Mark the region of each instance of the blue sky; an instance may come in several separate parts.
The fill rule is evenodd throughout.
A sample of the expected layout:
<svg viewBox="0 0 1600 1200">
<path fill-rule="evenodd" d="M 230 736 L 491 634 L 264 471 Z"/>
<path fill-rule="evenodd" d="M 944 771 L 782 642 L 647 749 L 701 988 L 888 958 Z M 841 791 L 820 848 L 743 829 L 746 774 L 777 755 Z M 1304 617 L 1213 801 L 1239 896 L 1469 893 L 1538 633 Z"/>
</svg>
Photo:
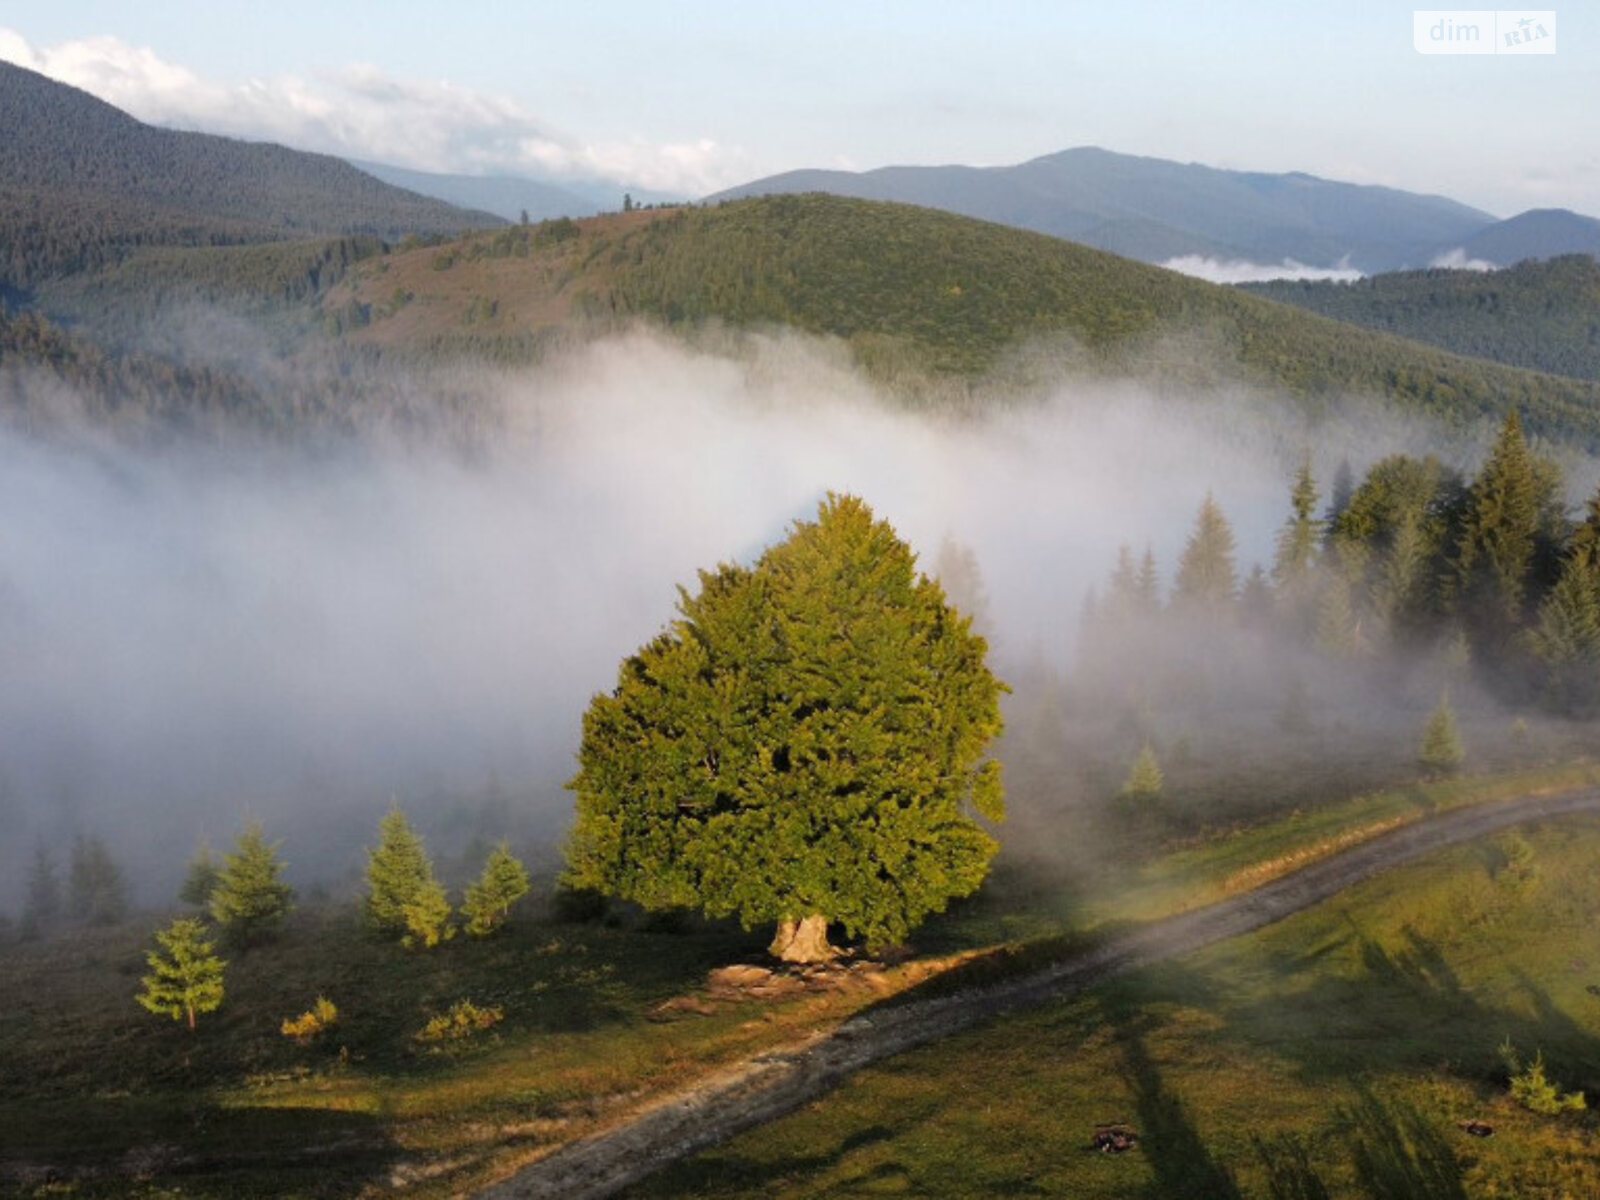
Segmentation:
<svg viewBox="0 0 1600 1200">
<path fill-rule="evenodd" d="M 1600 9 L 1559 9 L 1555 56 L 1419 56 L 1411 44 L 1412 8 L 1386 3 L 1292 5 L 1246 1 L 1205 5 L 905 2 L 756 5 L 745 2 L 561 4 L 316 3 L 282 0 L 266 6 L 170 0 L 139 4 L 65 0 L 0 13 L 0 56 L 89 89 L 146 120 L 248 136 L 434 170 L 615 176 L 635 185 L 695 194 L 802 165 L 866 168 L 894 163 L 1005 164 L 1081 144 L 1222 166 L 1310 174 L 1447 194 L 1504 216 L 1531 207 L 1564 206 L 1600 216 Z"/>
</svg>

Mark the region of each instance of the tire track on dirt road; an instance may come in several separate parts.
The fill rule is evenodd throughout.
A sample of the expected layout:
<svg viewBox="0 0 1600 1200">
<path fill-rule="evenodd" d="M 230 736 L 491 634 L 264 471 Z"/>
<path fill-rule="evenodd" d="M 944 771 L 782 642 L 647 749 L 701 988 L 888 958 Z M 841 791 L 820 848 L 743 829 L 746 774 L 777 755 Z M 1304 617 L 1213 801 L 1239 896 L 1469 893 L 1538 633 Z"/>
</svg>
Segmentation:
<svg viewBox="0 0 1600 1200">
<path fill-rule="evenodd" d="M 667 1165 L 783 1115 L 827 1093 L 853 1073 L 870 1064 L 1013 1011 L 1074 996 L 1112 976 L 1261 928 L 1332 897 L 1350 886 L 1424 854 L 1528 821 L 1600 809 L 1600 789 L 1463 808 L 1411 823 L 1249 891 L 1109 939 L 1104 944 L 1024 976 L 964 992 L 859 1014 L 835 1029 L 723 1069 L 634 1112 L 622 1122 L 571 1144 L 477 1194 L 479 1200 L 602 1200 Z"/>
</svg>

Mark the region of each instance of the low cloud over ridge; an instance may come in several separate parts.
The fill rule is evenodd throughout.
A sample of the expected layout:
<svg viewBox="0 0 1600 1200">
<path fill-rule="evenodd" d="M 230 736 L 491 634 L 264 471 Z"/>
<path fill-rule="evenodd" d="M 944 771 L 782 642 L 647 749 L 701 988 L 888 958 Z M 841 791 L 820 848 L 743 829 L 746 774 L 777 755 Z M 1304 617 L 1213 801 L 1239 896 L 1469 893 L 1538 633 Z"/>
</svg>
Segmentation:
<svg viewBox="0 0 1600 1200">
<path fill-rule="evenodd" d="M 1305 281 L 1328 280 L 1351 282 L 1364 277 L 1364 272 L 1349 266 L 1347 261 L 1333 267 L 1314 267 L 1287 258 L 1278 264 L 1263 264 L 1240 260 L 1226 260 L 1192 254 L 1171 258 L 1159 264 L 1164 268 L 1214 283 L 1233 284 L 1279 280 Z"/>
<path fill-rule="evenodd" d="M 154 50 L 101 36 L 37 48 L 15 31 L 0 26 L 0 58 L 88 92 L 147 123 L 279 143 L 295 148 L 440 173 L 532 175 L 557 182 L 600 178 L 662 192 L 698 196 L 737 184 L 756 170 L 744 153 L 705 137 L 658 145 L 637 138 L 606 143 L 588 141 L 555 129 L 515 100 L 436 81 L 398 80 L 369 65 L 353 64 L 335 72 L 308 77 L 286 75 L 231 85 L 204 78 L 182 65 L 162 59 Z"/>
</svg>

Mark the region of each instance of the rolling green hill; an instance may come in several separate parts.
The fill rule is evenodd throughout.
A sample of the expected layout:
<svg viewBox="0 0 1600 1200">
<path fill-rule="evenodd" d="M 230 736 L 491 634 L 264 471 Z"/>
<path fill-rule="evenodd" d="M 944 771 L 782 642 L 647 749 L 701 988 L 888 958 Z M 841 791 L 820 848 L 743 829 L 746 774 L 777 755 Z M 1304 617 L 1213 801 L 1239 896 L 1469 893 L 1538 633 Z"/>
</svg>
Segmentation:
<svg viewBox="0 0 1600 1200">
<path fill-rule="evenodd" d="M 903 205 L 811 195 L 765 197 L 720 205 L 519 227 L 357 264 L 321 301 L 328 320 L 356 342 L 448 353 L 524 357 L 554 331 L 580 324 L 604 328 L 642 317 L 674 328 L 783 326 L 844 339 L 864 364 L 884 375 L 915 372 L 972 377 L 1003 366 L 1013 348 L 1030 340 L 1073 342 L 1101 369 L 1197 382 L 1232 376 L 1314 401 L 1345 393 L 1382 396 L 1405 408 L 1461 424 L 1519 407 L 1529 428 L 1545 436 L 1600 446 L 1600 386 L 1486 363 L 1297 311 L 1287 306 L 1038 234 Z"/>
<path fill-rule="evenodd" d="M 1037 361 L 1194 387 L 1239 380 L 1319 406 L 1343 395 L 1373 396 L 1461 427 L 1518 408 L 1530 433 L 1600 447 L 1600 384 L 1471 359 L 1045 236 L 911 206 L 816 195 L 764 197 L 712 207 L 641 211 L 577 221 L 564 219 L 394 247 L 370 238 L 232 247 L 151 247 L 131 252 L 110 268 L 47 281 L 38 290 L 36 310 L 110 352 L 164 350 L 161 326 L 184 325 L 193 306 L 215 308 L 266 326 L 281 356 L 394 357 L 413 365 L 476 359 L 518 364 L 539 359 L 550 347 L 646 321 L 675 330 L 789 328 L 841 340 L 867 371 L 913 395 L 982 379 L 1027 380 Z"/>
<path fill-rule="evenodd" d="M 1424 342 L 1460 354 L 1592 381 L 1600 381 L 1600 263 L 1588 255 L 1572 255 L 1541 261 L 1527 261 L 1501 271 L 1431 270 L 1380 275 L 1350 283 L 1281 281 L 1241 286 L 1255 294 L 1369 328 Z"/>
<path fill-rule="evenodd" d="M 0 62 L 0 286 L 15 295 L 54 275 L 101 268 L 141 246 L 231 244 L 338 234 L 433 235 L 498 225 L 498 217 L 462 210 L 382 182 L 340 160 L 281 147 L 149 126 L 81 91 L 14 65 Z"/>
</svg>

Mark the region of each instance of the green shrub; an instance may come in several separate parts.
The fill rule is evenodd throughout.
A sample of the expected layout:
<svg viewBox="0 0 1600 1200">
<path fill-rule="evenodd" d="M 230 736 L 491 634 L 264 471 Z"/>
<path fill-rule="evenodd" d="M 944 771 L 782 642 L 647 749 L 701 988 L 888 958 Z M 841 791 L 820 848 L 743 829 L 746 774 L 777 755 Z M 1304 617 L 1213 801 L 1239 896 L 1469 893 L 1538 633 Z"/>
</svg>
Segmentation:
<svg viewBox="0 0 1600 1200">
<path fill-rule="evenodd" d="M 306 1045 L 338 1022 L 339 1014 L 336 1006 L 328 998 L 319 995 L 312 1008 L 298 1017 L 284 1020 L 280 1028 L 282 1034 L 300 1045 Z"/>
<path fill-rule="evenodd" d="M 497 1006 L 480 1007 L 464 999 L 455 1003 L 447 1013 L 434 1015 L 415 1036 L 417 1040 L 426 1043 L 434 1043 L 463 1040 L 492 1028 L 503 1020 L 503 1010 Z"/>
<path fill-rule="evenodd" d="M 1554 1082 L 1547 1079 L 1541 1051 L 1537 1052 L 1533 1062 L 1523 1067 L 1518 1053 L 1508 1038 L 1498 1049 L 1510 1075 L 1509 1088 L 1511 1097 L 1524 1108 L 1539 1115 L 1555 1115 L 1565 1111 L 1583 1111 L 1587 1108 L 1585 1097 L 1582 1091 L 1562 1094 Z"/>
</svg>

